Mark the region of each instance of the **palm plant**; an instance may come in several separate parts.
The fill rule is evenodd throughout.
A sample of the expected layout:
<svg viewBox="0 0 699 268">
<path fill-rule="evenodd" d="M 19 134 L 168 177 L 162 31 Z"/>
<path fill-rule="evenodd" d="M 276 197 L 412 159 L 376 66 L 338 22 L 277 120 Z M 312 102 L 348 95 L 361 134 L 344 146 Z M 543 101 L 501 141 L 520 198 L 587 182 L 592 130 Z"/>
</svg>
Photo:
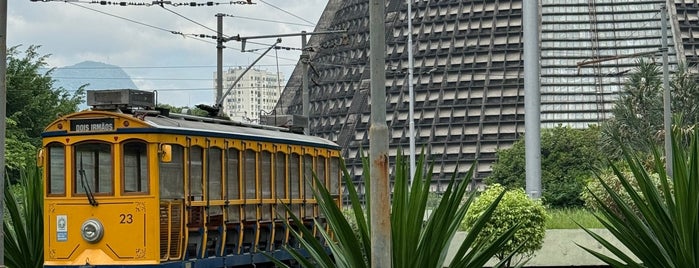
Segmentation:
<svg viewBox="0 0 699 268">
<path fill-rule="evenodd" d="M 426 217 L 426 207 L 432 175 L 432 167 L 417 170 L 412 185 L 408 184 L 409 178 L 408 166 L 400 152 L 395 163 L 395 180 L 391 215 L 393 267 L 445 267 L 445 259 L 452 239 L 461 221 L 475 198 L 475 192 L 470 193 L 464 200 L 468 185 L 468 180 L 458 182 L 452 178 L 437 207 Z M 326 242 L 332 257 L 328 255 L 326 247 L 317 240 L 308 229 L 301 225 L 296 228 L 289 228 L 292 235 L 298 239 L 310 258 L 305 257 L 298 249 L 286 247 L 302 267 L 349 267 L 358 268 L 371 266 L 369 260 L 371 255 L 369 223 L 368 212 L 364 211 L 356 190 L 347 171 L 343 166 L 345 184 L 347 187 L 358 234 L 357 235 L 326 189 L 319 187 L 314 190 L 314 194 L 332 232 L 332 236 L 319 227 L 319 231 Z M 470 230 L 448 267 L 482 267 L 497 253 L 498 249 L 509 241 L 519 226 L 514 226 L 499 236 L 487 241 L 476 241 L 477 235 L 485 225 L 503 196 L 503 191 L 486 210 Z M 364 158 L 364 183 L 369 187 L 369 168 L 368 159 Z M 424 155 L 419 158 L 418 166 L 422 168 L 425 160 Z M 465 177 L 472 178 L 473 166 Z M 503 266 L 507 258 L 496 266 Z M 367 208 L 371 200 L 367 198 Z M 275 261 L 279 265 L 285 266 L 281 262 Z M 318 180 L 315 185 L 322 185 Z M 297 217 L 292 215 L 297 223 Z"/>
<path fill-rule="evenodd" d="M 614 267 L 698 267 L 699 261 L 699 199 L 699 130 L 695 130 L 688 149 L 683 145 L 677 131 L 673 138 L 673 163 L 673 177 L 668 177 L 665 171 L 663 160 L 657 148 L 653 150 L 655 169 L 659 174 L 661 187 L 657 187 L 652 178 L 651 173 L 647 171 L 639 157 L 627 148 L 623 150 L 625 160 L 638 185 L 637 192 L 630 180 L 617 166 L 612 164 L 612 169 L 618 177 L 625 193 L 631 198 L 633 205 L 628 204 L 623 197 L 601 179 L 600 183 L 612 199 L 611 204 L 605 205 L 599 196 L 593 195 L 598 202 L 602 203 L 601 216 L 597 216 L 600 221 L 633 255 L 626 254 L 605 239 L 585 228 L 585 230 L 611 252 L 610 257 L 589 248 L 583 248 L 604 262 Z"/>
<path fill-rule="evenodd" d="M 35 168 L 27 168 L 20 173 L 20 177 L 19 184 L 21 191 L 17 192 L 11 191 L 8 184 L 4 190 L 4 200 L 6 208 L 7 217 L 3 220 L 5 250 L 4 255 L 5 264 L 9 267 L 43 267 L 43 217 L 42 213 L 43 209 L 43 188 L 40 169 Z"/>
</svg>

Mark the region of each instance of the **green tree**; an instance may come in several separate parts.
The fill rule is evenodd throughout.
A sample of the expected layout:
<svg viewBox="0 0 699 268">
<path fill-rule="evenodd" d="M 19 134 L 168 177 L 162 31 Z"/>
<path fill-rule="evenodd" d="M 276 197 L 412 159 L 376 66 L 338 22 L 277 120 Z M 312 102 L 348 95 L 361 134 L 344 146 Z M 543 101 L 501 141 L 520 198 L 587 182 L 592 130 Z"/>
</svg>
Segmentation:
<svg viewBox="0 0 699 268">
<path fill-rule="evenodd" d="M 15 121 L 17 130 L 22 132 L 30 139 L 30 143 L 36 146 L 40 146 L 40 135 L 46 125 L 61 116 L 77 111 L 78 105 L 84 101 L 84 89 L 82 88 L 73 93 L 61 88 L 54 88 L 54 81 L 51 75 L 53 68 L 43 72 L 47 65 L 46 60 L 50 55 L 40 55 L 38 51 L 39 46 L 30 46 L 22 52 L 19 51 L 19 46 L 8 49 L 7 80 L 7 117 Z"/>
<path fill-rule="evenodd" d="M 622 156 L 620 144 L 626 144 L 640 152 L 650 155 L 653 147 L 662 143 L 664 139 L 663 122 L 663 97 L 662 78 L 659 66 L 653 62 L 645 60 L 639 60 L 636 68 L 629 76 L 612 111 L 613 118 L 607 120 L 602 124 L 603 139 L 602 148 L 613 158 L 618 158 Z M 680 120 L 672 123 L 681 128 L 691 128 L 699 122 L 699 108 L 696 104 L 699 100 L 699 86 L 697 82 L 699 78 L 696 73 L 692 72 L 687 66 L 680 64 L 671 79 L 670 84 L 672 99 L 671 105 L 673 114 L 679 115 Z"/>
<path fill-rule="evenodd" d="M 541 202 L 530 199 L 523 189 L 507 190 L 490 219 L 478 234 L 477 241 L 487 241 L 502 234 L 514 226 L 519 226 L 510 242 L 501 247 L 495 256 L 500 260 L 504 260 L 514 253 L 514 258 L 505 263 L 508 267 L 512 264 L 518 265 L 532 257 L 535 251 L 541 249 L 546 231 L 546 221 L 549 216 Z M 477 222 L 480 216 L 505 189 L 499 183 L 489 186 L 476 200 L 462 221 L 462 228 L 467 229 Z"/>
<path fill-rule="evenodd" d="M 599 147 L 600 132 L 598 127 L 592 126 L 587 129 L 573 129 L 569 127 L 558 126 L 550 129 L 543 129 L 541 133 L 541 143 L 542 195 L 545 204 L 555 207 L 574 207 L 583 205 L 580 195 L 584 188 L 585 178 L 591 176 L 596 168 L 602 163 L 603 155 Z M 496 161 L 493 165 L 491 175 L 484 180 L 488 184 L 498 183 L 509 189 L 525 188 L 525 160 L 524 139 L 522 138 L 514 143 L 512 147 L 498 151 Z"/>
</svg>

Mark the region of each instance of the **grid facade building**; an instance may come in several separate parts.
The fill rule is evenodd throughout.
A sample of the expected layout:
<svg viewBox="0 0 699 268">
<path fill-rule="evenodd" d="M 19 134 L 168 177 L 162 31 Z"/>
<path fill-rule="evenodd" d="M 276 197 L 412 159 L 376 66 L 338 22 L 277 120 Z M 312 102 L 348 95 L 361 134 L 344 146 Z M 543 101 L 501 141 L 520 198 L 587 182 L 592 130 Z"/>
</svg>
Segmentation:
<svg viewBox="0 0 699 268">
<path fill-rule="evenodd" d="M 418 151 L 424 149 L 434 164 L 435 187 L 437 191 L 454 175 L 462 176 L 477 159 L 476 179 L 489 175 L 498 150 L 510 147 L 524 132 L 524 105 L 522 43 L 522 0 L 414 1 L 412 5 L 412 33 L 408 33 L 407 4 L 401 0 L 388 0 L 385 19 L 387 51 L 386 64 L 386 87 L 387 123 L 389 127 L 389 157 L 395 156 L 399 150 L 407 151 L 409 143 L 408 55 L 407 36 L 413 34 L 415 135 Z M 561 124 L 579 128 L 598 123 L 607 118 L 624 80 L 624 74 L 632 69 L 638 58 L 624 58 L 590 65 L 590 61 L 633 53 L 644 53 L 660 62 L 659 54 L 661 27 L 659 7 L 665 1 L 651 0 L 626 1 L 616 0 L 541 0 L 540 8 L 542 15 L 539 26 L 541 54 L 541 110 L 542 128 Z M 317 35 L 309 39 L 311 65 L 310 80 L 310 134 L 336 141 L 344 149 L 343 153 L 351 176 L 361 176 L 361 151 L 368 152 L 369 106 L 369 33 L 368 0 L 330 0 L 317 26 L 318 30 L 347 30 L 347 34 Z M 698 33 L 696 0 L 685 0 L 669 8 L 672 19 L 670 32 L 670 61 L 676 65 L 678 55 L 685 55 L 688 62 L 696 61 Z M 278 113 L 301 114 L 301 62 L 293 73 L 276 107 Z M 675 49 L 675 43 L 685 44 L 683 49 Z"/>
</svg>

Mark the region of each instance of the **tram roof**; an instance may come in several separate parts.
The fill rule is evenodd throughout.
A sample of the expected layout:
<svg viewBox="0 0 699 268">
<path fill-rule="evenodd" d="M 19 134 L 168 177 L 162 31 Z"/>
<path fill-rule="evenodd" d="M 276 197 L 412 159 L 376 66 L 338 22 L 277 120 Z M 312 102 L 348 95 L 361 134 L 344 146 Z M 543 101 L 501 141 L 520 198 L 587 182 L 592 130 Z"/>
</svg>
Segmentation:
<svg viewBox="0 0 699 268">
<path fill-rule="evenodd" d="M 220 119 L 179 114 L 171 114 L 167 116 L 148 114 L 135 115 L 126 113 L 103 111 L 81 111 L 58 119 L 52 123 L 42 135 L 42 137 L 51 137 L 69 135 L 91 135 L 105 133 L 159 133 L 214 137 L 250 140 L 321 147 L 331 149 L 341 149 L 336 143 L 323 138 L 294 133 L 280 127 L 265 126 Z M 67 123 L 71 120 L 90 119 L 100 118 L 101 117 L 117 117 L 134 122 L 133 127 L 119 128 L 113 131 L 105 131 L 79 132 L 70 133 L 66 130 L 56 131 L 52 126 L 63 122 Z"/>
<path fill-rule="evenodd" d="M 149 116 L 144 119 L 155 127 L 171 132 L 194 135 L 198 133 L 204 136 L 209 136 L 228 137 L 275 142 L 283 142 L 292 144 L 301 143 L 309 143 L 328 148 L 339 149 L 338 144 L 323 138 L 299 134 L 287 131 L 282 128 L 240 123 L 233 122 L 225 124 L 225 120 L 209 122 L 205 121 L 195 121 L 190 118 L 184 118 L 157 116 L 158 117 Z"/>
</svg>

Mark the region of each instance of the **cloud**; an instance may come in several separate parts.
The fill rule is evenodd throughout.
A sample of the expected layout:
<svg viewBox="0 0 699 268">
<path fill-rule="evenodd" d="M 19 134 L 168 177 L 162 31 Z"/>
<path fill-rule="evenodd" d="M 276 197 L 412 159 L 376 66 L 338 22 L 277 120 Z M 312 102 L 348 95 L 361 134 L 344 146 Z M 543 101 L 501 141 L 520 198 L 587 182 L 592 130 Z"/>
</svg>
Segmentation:
<svg viewBox="0 0 699 268">
<path fill-rule="evenodd" d="M 164 102 L 177 106 L 191 105 L 213 101 L 213 82 L 216 60 L 216 49 L 215 40 L 194 38 L 187 34 L 198 34 L 215 35 L 217 12 L 234 16 L 224 18 L 224 31 L 226 35 L 256 36 L 299 32 L 303 30 L 312 31 L 313 27 L 294 25 L 307 23 L 300 19 L 281 11 L 281 9 L 313 22 L 317 21 L 327 0 L 282 1 L 276 0 L 253 1 L 257 5 L 223 5 L 212 7 L 185 7 L 135 6 L 120 7 L 81 3 L 51 2 L 32 2 L 24 0 L 8 2 L 8 46 L 19 45 L 42 45 L 40 53 L 51 54 L 47 61 L 51 67 L 69 66 L 86 60 L 98 61 L 123 67 L 140 89 L 159 90 L 160 99 Z M 300 55 L 298 51 L 279 50 L 271 52 L 259 62 L 260 68 L 276 71 L 276 62 L 279 61 L 281 71 L 288 77 Z M 257 58 L 260 54 L 240 52 L 240 42 L 231 41 L 225 44 L 228 48 L 224 50 L 224 66 L 246 66 Z M 281 46 L 300 47 L 301 37 L 288 37 L 283 39 Z M 265 44 L 272 44 L 275 39 L 261 39 L 253 41 Z M 266 46 L 249 43 L 246 48 L 266 48 Z M 276 23 L 263 20 L 282 21 L 290 23 Z M 176 31 L 186 35 L 173 34 L 168 31 Z M 260 19 L 251 20 L 242 17 Z M 279 58 L 274 57 L 276 51 Z"/>
</svg>

